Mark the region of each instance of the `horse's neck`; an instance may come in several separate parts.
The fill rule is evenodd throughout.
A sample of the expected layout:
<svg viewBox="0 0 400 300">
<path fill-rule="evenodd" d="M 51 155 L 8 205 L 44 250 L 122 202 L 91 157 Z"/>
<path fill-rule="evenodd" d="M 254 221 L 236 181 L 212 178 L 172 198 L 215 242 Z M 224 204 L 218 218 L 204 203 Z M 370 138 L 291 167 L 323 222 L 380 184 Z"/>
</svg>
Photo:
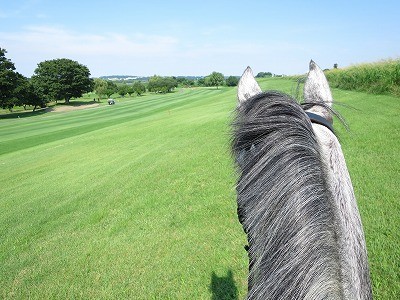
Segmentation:
<svg viewBox="0 0 400 300">
<path fill-rule="evenodd" d="M 368 265 L 364 234 L 352 185 L 339 142 L 333 133 L 325 127 L 317 124 L 313 124 L 313 128 L 321 148 L 322 159 L 326 168 L 328 179 L 328 184 L 334 199 L 333 200 L 334 210 L 336 215 L 337 229 L 342 275 L 344 293 L 348 299 L 371 299 Z"/>
</svg>

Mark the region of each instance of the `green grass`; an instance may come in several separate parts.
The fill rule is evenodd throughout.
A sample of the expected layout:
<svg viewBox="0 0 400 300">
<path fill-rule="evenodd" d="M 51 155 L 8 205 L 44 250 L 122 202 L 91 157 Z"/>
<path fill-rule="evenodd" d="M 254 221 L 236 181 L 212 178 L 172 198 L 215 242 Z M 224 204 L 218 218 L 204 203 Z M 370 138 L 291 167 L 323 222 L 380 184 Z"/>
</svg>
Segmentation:
<svg viewBox="0 0 400 300">
<path fill-rule="evenodd" d="M 400 97 L 400 59 L 394 60 L 385 60 L 378 62 L 355 65 L 342 69 L 334 69 L 326 72 L 326 75 L 332 87 L 349 90 L 353 90 L 377 94 L 384 94 L 396 96 Z"/>
<path fill-rule="evenodd" d="M 229 125 L 236 102 L 235 89 L 196 88 L 179 90 L 171 94 L 127 98 L 115 105 L 62 113 L 44 113 L 22 118 L 9 118 L 0 120 L 0 156 L 2 196 L 0 200 L 0 298 L 11 299 L 109 298 L 162 299 L 244 299 L 247 287 L 247 255 L 243 248 L 246 240 L 237 218 L 234 186 L 236 177 L 229 151 Z M 347 120 L 352 130 L 349 134 L 341 126 L 336 125 L 349 167 L 365 228 L 375 299 L 396 299 L 400 295 L 399 198 L 399 101 L 395 98 L 334 90 L 334 98 L 357 108 L 337 107 Z M 280 79 L 261 80 L 262 89 L 278 89 L 290 92 L 294 86 L 291 81 Z"/>
</svg>

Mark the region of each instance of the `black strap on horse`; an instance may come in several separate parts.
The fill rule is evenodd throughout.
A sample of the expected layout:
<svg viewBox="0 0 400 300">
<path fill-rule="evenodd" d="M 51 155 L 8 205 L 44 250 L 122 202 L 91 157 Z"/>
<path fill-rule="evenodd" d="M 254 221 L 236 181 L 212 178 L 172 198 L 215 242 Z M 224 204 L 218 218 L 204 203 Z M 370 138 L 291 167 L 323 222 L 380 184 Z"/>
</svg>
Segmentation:
<svg viewBox="0 0 400 300">
<path fill-rule="evenodd" d="M 310 112 L 306 112 L 306 113 L 310 119 L 312 123 L 315 123 L 324 126 L 329 129 L 333 134 L 334 132 L 334 128 L 333 130 L 332 122 L 330 122 L 321 116 Z"/>
</svg>

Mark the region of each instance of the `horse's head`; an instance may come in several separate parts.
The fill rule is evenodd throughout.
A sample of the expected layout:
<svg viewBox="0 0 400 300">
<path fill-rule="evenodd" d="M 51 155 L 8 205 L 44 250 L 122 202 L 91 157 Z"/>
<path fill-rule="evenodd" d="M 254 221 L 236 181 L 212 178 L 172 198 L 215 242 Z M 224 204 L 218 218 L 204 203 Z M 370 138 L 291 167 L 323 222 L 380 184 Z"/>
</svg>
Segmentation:
<svg viewBox="0 0 400 300">
<path fill-rule="evenodd" d="M 311 59 L 309 66 L 309 71 L 304 88 L 304 101 L 312 106 L 311 108 L 306 111 L 316 114 L 331 123 L 332 123 L 332 114 L 330 108 L 332 107 L 333 101 L 332 95 L 329 86 L 328 82 L 321 68 Z M 240 105 L 250 98 L 262 92 L 261 89 L 254 77 L 251 68 L 247 67 L 240 80 L 238 86 L 238 105 Z"/>
<path fill-rule="evenodd" d="M 298 104 L 292 97 L 277 91 L 262 91 L 254 77 L 250 66 L 245 70 L 238 84 L 238 100 L 237 115 L 233 124 L 234 130 L 232 147 L 240 173 L 237 188 L 238 217 L 247 235 L 249 246 L 249 290 L 248 299 L 258 298 L 281 299 L 308 298 L 313 299 L 331 298 L 336 299 L 372 299 L 364 235 L 350 178 L 339 142 L 332 130 L 333 99 L 328 82 L 322 70 L 311 60 L 308 74 L 304 87 L 304 103 Z"/>
</svg>

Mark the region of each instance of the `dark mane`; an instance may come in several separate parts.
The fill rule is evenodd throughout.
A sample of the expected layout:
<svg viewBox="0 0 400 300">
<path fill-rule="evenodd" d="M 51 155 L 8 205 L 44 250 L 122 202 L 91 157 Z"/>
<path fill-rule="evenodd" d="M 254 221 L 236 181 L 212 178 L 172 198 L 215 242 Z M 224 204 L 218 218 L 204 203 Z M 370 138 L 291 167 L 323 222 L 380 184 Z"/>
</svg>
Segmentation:
<svg viewBox="0 0 400 300">
<path fill-rule="evenodd" d="M 325 180 L 326 176 L 319 149 L 318 143 L 309 119 L 301 106 L 288 95 L 274 91 L 268 91 L 251 98 L 237 108 L 237 115 L 233 125 L 233 136 L 232 147 L 240 175 L 237 187 L 238 216 L 248 237 L 250 266 L 249 271 L 249 299 L 308 299 L 339 298 L 343 296 L 340 274 L 340 265 L 333 207 L 333 201 Z"/>
</svg>

